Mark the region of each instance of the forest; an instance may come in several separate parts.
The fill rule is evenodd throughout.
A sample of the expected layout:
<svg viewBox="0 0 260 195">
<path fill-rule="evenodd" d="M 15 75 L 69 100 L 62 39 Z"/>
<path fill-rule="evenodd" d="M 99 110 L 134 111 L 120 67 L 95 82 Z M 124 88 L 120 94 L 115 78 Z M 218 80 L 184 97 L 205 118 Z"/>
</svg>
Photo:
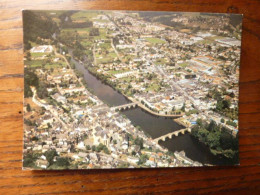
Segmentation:
<svg viewBox="0 0 260 195">
<path fill-rule="evenodd" d="M 43 39 L 51 39 L 52 35 L 56 32 L 59 32 L 59 29 L 56 23 L 52 21 L 52 19 L 44 12 L 39 11 L 39 12 L 32 11 L 28 10 L 24 10 L 26 11 L 23 11 L 23 27 L 24 33 L 23 31 L 24 39 L 24 49 L 28 51 L 31 47 L 31 42 L 36 42 L 37 38 L 39 37 Z"/>
</svg>

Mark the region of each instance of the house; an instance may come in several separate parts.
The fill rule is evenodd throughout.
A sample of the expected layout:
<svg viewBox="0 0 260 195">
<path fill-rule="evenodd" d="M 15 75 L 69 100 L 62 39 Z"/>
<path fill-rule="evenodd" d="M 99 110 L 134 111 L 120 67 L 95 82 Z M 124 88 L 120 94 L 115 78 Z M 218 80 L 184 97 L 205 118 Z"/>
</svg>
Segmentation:
<svg viewBox="0 0 260 195">
<path fill-rule="evenodd" d="M 108 131 L 104 130 L 100 131 L 99 131 L 95 133 L 94 134 L 93 139 L 94 137 L 94 145 L 97 145 L 101 143 L 104 145 L 108 146 L 110 142 L 110 137 L 108 133 Z"/>
<path fill-rule="evenodd" d="M 64 105 L 67 101 L 65 97 L 60 95 L 61 94 L 56 93 L 55 94 L 51 96 L 51 97 L 57 101 L 63 103 Z"/>
<path fill-rule="evenodd" d="M 49 166 L 49 162 L 47 160 L 39 159 L 37 160 L 36 161 L 36 166 L 41 168 L 45 169 Z"/>
<path fill-rule="evenodd" d="M 89 153 L 88 159 L 93 162 L 98 162 L 99 160 L 99 159 L 96 153 Z"/>
<path fill-rule="evenodd" d="M 80 152 L 79 151 L 78 156 L 82 158 L 86 158 L 88 154 L 89 153 Z"/>
<path fill-rule="evenodd" d="M 128 156 L 127 159 L 128 162 L 133 164 L 137 164 L 139 160 L 139 158 L 130 156 Z"/>
<path fill-rule="evenodd" d="M 43 45 L 39 46 L 36 46 L 32 48 L 31 48 L 30 52 L 33 53 L 49 53 L 53 51 L 53 47 L 50 45 Z"/>
</svg>

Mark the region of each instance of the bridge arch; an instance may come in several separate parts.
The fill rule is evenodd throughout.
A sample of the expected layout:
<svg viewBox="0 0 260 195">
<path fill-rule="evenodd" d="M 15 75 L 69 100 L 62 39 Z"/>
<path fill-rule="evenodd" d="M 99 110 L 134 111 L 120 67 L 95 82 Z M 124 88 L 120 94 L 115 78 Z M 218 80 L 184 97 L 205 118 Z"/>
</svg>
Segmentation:
<svg viewBox="0 0 260 195">
<path fill-rule="evenodd" d="M 188 132 L 189 134 L 191 131 L 191 129 L 189 128 L 184 128 L 186 129 L 181 129 L 181 130 L 169 133 L 165 135 L 162 135 L 162 136 L 155 139 L 153 140 L 156 141 L 158 144 L 160 140 L 161 141 L 165 141 L 168 137 L 168 139 L 172 139 L 175 135 L 176 137 L 178 136 L 183 134 L 183 135 Z"/>
</svg>

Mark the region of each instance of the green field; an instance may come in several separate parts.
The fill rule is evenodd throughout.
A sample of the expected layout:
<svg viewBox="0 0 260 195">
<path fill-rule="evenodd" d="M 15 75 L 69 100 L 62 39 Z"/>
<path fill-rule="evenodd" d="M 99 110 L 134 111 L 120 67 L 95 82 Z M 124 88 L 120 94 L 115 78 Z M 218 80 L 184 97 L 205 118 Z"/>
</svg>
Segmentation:
<svg viewBox="0 0 260 195">
<path fill-rule="evenodd" d="M 97 40 L 103 39 L 107 39 L 106 34 L 106 29 L 101 29 L 100 27 L 99 32 L 99 36 L 94 36 L 94 39 Z"/>
<path fill-rule="evenodd" d="M 25 59 L 24 64 L 31 67 L 40 67 L 42 65 L 43 61 L 44 60 L 32 60 L 30 61 L 26 60 Z"/>
<path fill-rule="evenodd" d="M 31 68 L 42 68 L 43 63 L 44 65 L 44 60 L 33 60 L 29 61 L 28 60 L 24 61 L 24 64 Z M 60 62 L 54 62 L 45 64 L 44 67 L 48 69 L 53 68 L 61 67 L 66 66 L 66 63 L 64 62 L 58 61 Z"/>
<path fill-rule="evenodd" d="M 182 67 L 185 68 L 190 64 L 188 62 L 184 62 L 178 65 Z"/>
<path fill-rule="evenodd" d="M 88 12 L 84 11 L 80 11 L 76 13 L 71 16 L 71 19 L 75 21 L 81 20 L 84 21 L 92 19 L 92 18 L 97 16 L 98 15 L 99 15 L 98 11 L 86 11 Z"/>
<path fill-rule="evenodd" d="M 98 64 L 101 63 L 102 64 L 109 63 L 113 62 L 115 57 L 117 57 L 115 53 L 114 52 L 110 52 L 112 53 L 108 53 L 107 55 L 96 55 L 97 58 L 102 56 L 104 58 L 96 59 L 96 60 Z"/>
<path fill-rule="evenodd" d="M 219 36 L 213 36 L 211 37 L 208 38 L 214 40 L 221 39 L 225 39 L 227 37 Z"/>
<path fill-rule="evenodd" d="M 160 86 L 156 83 L 151 83 L 153 84 L 150 84 L 148 88 L 147 87 L 146 91 L 151 91 L 158 92 L 160 90 Z"/>
<path fill-rule="evenodd" d="M 73 32 L 77 31 L 79 34 L 83 34 L 84 33 L 89 34 L 89 32 L 91 28 L 66 28 L 61 30 L 65 32 L 66 31 Z"/>
<path fill-rule="evenodd" d="M 116 74 L 127 72 L 130 70 L 111 70 L 109 71 L 108 72 L 108 73 L 113 75 Z M 126 77 L 123 79 L 128 78 L 130 79 L 130 77 Z"/>
<path fill-rule="evenodd" d="M 109 20 L 96 19 L 92 20 L 98 22 L 103 23 L 107 23 L 108 21 Z"/>
<path fill-rule="evenodd" d="M 85 47 L 92 47 L 93 45 L 93 44 L 92 40 L 91 40 L 87 38 L 81 40 L 81 44 Z"/>
<path fill-rule="evenodd" d="M 206 39 L 199 41 L 195 44 L 205 44 L 206 45 L 214 43 L 214 40 Z"/>
<path fill-rule="evenodd" d="M 144 39 L 150 43 L 155 44 L 162 44 L 167 42 L 163 40 L 162 39 L 150 37 L 147 37 Z"/>
<path fill-rule="evenodd" d="M 45 55 L 48 55 L 50 53 L 31 53 L 31 57 L 36 58 L 37 57 L 41 57 Z"/>
<path fill-rule="evenodd" d="M 165 65 L 166 63 L 166 59 L 164 58 L 159 58 L 161 59 L 157 59 L 155 63 L 157 65 Z"/>
</svg>

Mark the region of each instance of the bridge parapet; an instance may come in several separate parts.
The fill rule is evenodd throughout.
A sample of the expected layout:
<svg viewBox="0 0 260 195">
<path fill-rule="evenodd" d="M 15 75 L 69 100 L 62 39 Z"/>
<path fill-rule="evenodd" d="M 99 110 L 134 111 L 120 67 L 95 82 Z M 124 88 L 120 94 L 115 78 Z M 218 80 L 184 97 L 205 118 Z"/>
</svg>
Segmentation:
<svg viewBox="0 0 260 195">
<path fill-rule="evenodd" d="M 120 111 L 120 110 L 124 110 L 132 108 L 135 108 L 137 105 L 137 103 L 128 103 L 130 104 L 126 104 L 118 106 L 112 107 L 112 109 Z"/>
<path fill-rule="evenodd" d="M 153 140 L 158 143 L 160 142 L 158 141 L 165 141 L 167 137 L 168 138 L 170 139 L 173 138 L 175 135 L 176 137 L 182 134 L 184 135 L 186 132 L 189 132 L 190 134 L 191 130 L 190 128 L 184 128 L 186 129 L 181 129 L 181 130 L 169 133 L 165 135 L 159 137 Z"/>
</svg>

